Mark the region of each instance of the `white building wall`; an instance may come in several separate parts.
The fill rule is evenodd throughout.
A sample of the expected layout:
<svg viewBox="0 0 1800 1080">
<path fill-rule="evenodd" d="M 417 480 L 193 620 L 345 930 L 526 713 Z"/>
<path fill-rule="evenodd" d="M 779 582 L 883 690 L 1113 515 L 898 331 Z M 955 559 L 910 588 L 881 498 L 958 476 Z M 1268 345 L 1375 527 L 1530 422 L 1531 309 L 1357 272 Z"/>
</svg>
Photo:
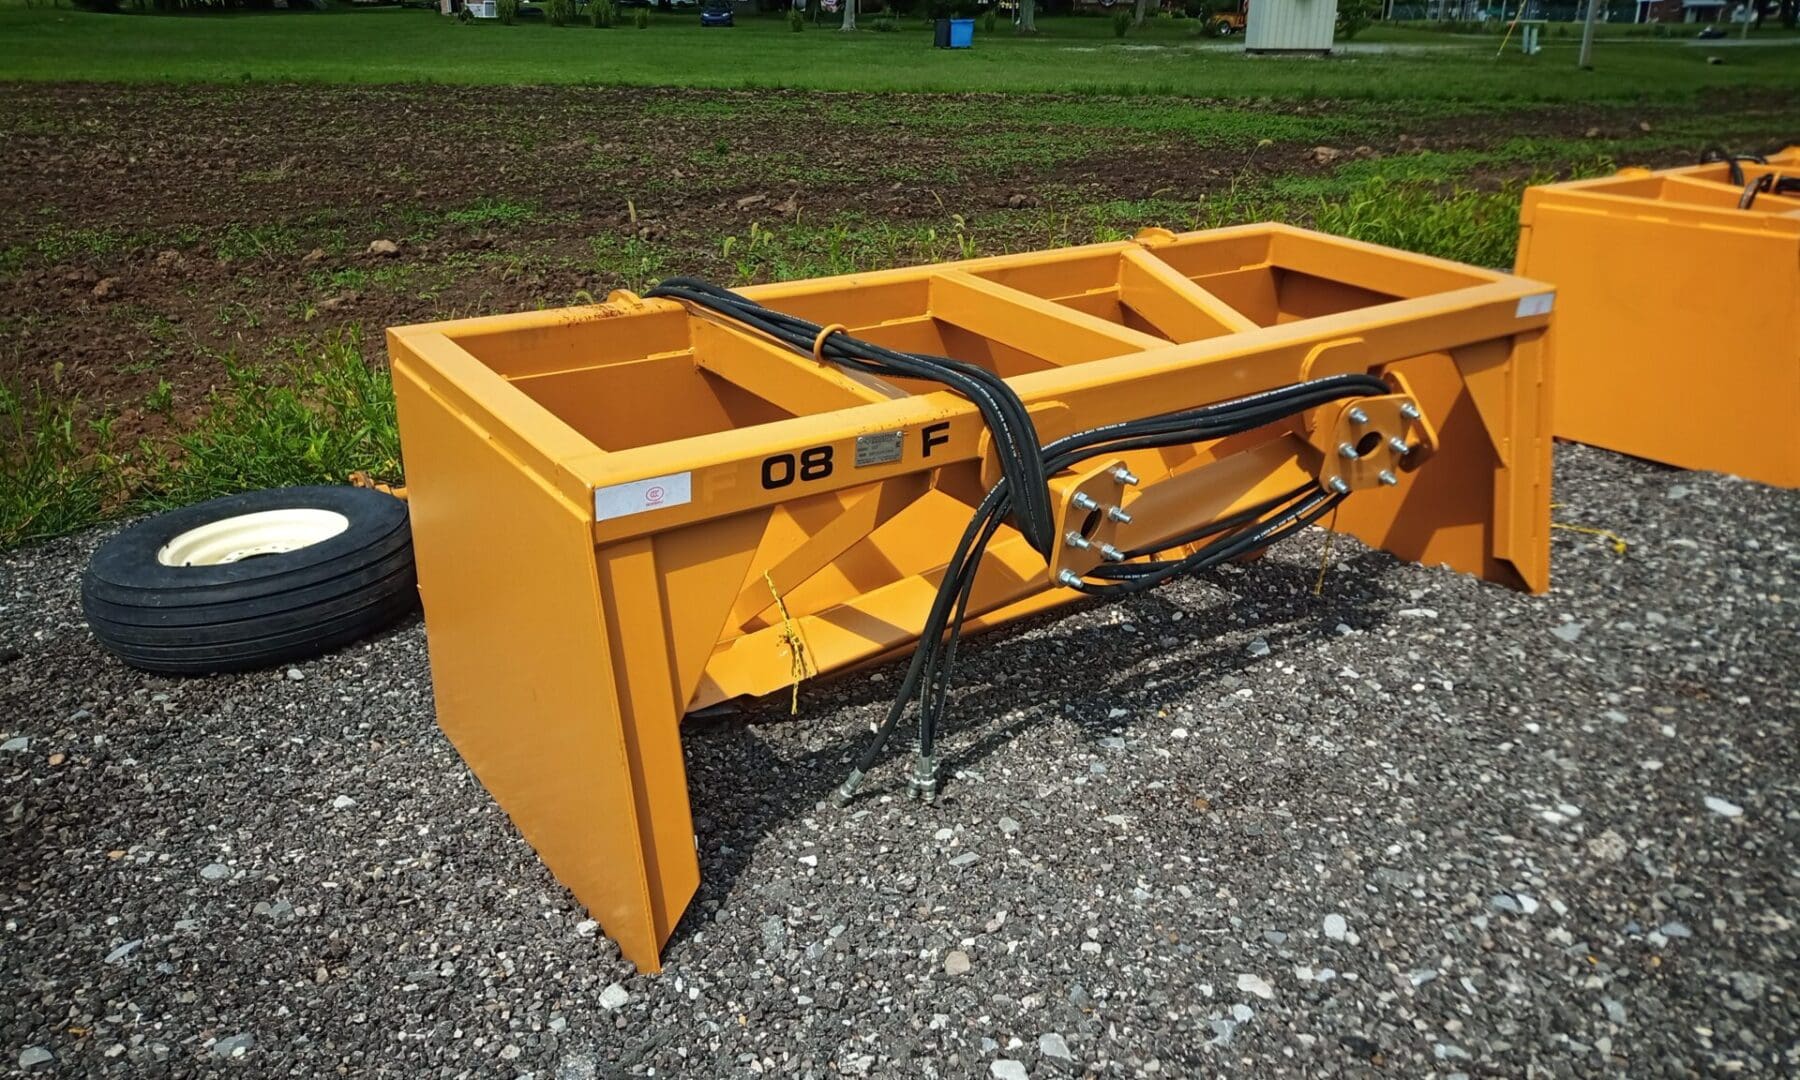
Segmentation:
<svg viewBox="0 0 1800 1080">
<path fill-rule="evenodd" d="M 1325 52 L 1331 49 L 1334 36 L 1337 0 L 1251 0 L 1246 29 L 1245 46 L 1248 51 L 1298 51 Z"/>
</svg>

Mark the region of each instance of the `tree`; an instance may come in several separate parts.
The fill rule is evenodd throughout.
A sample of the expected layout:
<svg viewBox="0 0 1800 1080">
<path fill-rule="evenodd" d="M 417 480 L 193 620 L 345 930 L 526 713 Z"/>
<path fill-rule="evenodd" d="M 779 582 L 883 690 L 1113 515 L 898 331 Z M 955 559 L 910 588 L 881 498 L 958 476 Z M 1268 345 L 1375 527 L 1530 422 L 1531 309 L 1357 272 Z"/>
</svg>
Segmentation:
<svg viewBox="0 0 1800 1080">
<path fill-rule="evenodd" d="M 1133 28 L 1142 26 L 1146 18 L 1148 4 L 1149 0 L 1135 0 L 1135 6 L 1132 24 Z"/>
<path fill-rule="evenodd" d="M 1780 0 L 1778 11 L 1781 24 L 1784 28 L 1792 30 L 1800 20 L 1800 0 Z"/>
<path fill-rule="evenodd" d="M 846 31 L 855 31 L 858 0 L 840 0 L 843 14 L 841 30 Z"/>
<path fill-rule="evenodd" d="M 1034 34 L 1038 31 L 1035 22 L 1036 0 L 1019 0 L 1018 17 L 1016 32 L 1023 34 Z M 1790 4 L 1795 0 L 1789 0 Z"/>
</svg>

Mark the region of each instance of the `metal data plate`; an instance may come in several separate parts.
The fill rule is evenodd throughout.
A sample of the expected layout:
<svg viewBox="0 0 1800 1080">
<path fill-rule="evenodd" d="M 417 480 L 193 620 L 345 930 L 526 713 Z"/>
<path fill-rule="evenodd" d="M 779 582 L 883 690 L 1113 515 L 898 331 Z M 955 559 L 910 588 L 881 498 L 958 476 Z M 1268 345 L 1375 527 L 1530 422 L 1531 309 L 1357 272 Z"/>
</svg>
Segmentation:
<svg viewBox="0 0 1800 1080">
<path fill-rule="evenodd" d="M 903 432 L 889 432 L 861 435 L 856 438 L 854 463 L 857 468 L 890 463 L 900 460 L 903 450 Z"/>
</svg>

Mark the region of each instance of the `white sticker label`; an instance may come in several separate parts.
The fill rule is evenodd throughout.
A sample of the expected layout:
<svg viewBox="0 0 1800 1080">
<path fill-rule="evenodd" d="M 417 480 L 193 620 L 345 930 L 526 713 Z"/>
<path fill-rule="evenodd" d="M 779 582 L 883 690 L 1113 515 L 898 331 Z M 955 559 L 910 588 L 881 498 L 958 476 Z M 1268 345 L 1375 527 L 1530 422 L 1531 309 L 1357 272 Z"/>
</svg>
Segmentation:
<svg viewBox="0 0 1800 1080">
<path fill-rule="evenodd" d="M 1555 293 L 1549 292 L 1525 296 L 1518 301 L 1515 317 L 1520 318 L 1534 317 L 1549 314 L 1552 310 Z"/>
<path fill-rule="evenodd" d="M 602 521 L 658 509 L 686 504 L 691 501 L 691 471 L 598 488 L 594 492 L 595 519 Z"/>
</svg>

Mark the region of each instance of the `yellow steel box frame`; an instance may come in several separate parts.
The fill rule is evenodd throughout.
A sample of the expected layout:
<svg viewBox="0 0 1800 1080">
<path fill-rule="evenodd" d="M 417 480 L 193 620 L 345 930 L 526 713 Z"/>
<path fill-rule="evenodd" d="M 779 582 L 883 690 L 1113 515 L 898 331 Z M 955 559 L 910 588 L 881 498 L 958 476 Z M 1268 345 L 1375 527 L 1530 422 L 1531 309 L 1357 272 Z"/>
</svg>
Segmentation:
<svg viewBox="0 0 1800 1080">
<path fill-rule="evenodd" d="M 732 697 L 786 691 L 796 679 L 875 659 L 914 642 L 956 539 L 997 472 L 982 417 L 968 400 L 929 384 L 854 375 L 668 301 L 619 296 L 603 305 L 390 329 L 389 334 L 439 723 L 528 840 L 640 969 L 651 970 L 699 883 L 679 729 L 684 712 Z M 1209 444 L 1124 454 L 1141 485 L 1120 493 L 1132 523 L 1108 526 L 1120 547 L 1150 545 L 1313 480 L 1355 487 L 1335 526 L 1396 554 L 1539 592 L 1548 586 L 1548 290 L 1528 280 L 1271 224 L 1178 236 L 1154 229 L 1131 241 L 749 288 L 752 300 L 894 348 L 956 357 L 995 369 L 1028 405 L 1044 442 L 1078 430 L 1212 403 L 1331 374 L 1380 373 L 1397 391 Z M 1010 525 L 997 534 L 974 582 L 971 626 L 990 625 L 1074 598 Z M 1370 431 L 1364 456 L 1349 463 L 1328 451 L 1353 414 L 1414 454 L 1390 453 Z M 1052 478 L 1067 506 L 1075 480 Z"/>
<path fill-rule="evenodd" d="M 1800 487 L 1800 193 L 1760 192 L 1745 209 L 1745 186 L 1768 176 L 1800 179 L 1800 147 L 1792 147 L 1764 163 L 1740 162 L 1737 181 L 1728 162 L 1656 171 L 1629 168 L 1612 177 L 1529 188 L 1523 197 L 1517 271 L 1554 284 L 1560 301 L 1554 429 L 1558 436 L 1686 468 L 1721 471 L 1785 487 Z"/>
</svg>

